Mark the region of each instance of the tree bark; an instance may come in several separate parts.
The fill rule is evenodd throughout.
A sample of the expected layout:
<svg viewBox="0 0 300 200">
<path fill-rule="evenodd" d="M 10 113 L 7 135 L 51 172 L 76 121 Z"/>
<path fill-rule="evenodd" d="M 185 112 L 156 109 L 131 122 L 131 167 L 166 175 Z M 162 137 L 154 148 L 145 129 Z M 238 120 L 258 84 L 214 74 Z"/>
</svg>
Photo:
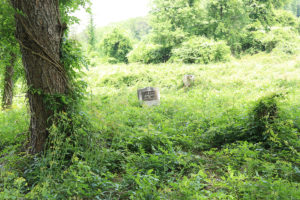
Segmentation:
<svg viewBox="0 0 300 200">
<path fill-rule="evenodd" d="M 27 96 L 28 94 L 31 115 L 30 128 L 30 147 L 29 152 L 33 154 L 43 151 L 49 134 L 48 130 L 51 125 L 51 120 L 50 120 L 54 113 L 46 101 L 49 95 L 63 95 L 67 93 L 67 88 L 68 82 L 66 77 L 66 73 L 60 62 L 60 51 L 63 33 L 62 26 L 60 19 L 59 8 L 59 0 L 11 0 L 13 6 L 17 11 L 15 15 L 16 23 L 16 37 L 20 45 L 22 55 L 22 59 L 25 70 L 27 84 L 29 88 Z"/>
<path fill-rule="evenodd" d="M 13 100 L 13 92 L 14 84 L 13 79 L 15 60 L 16 62 L 16 54 L 12 53 L 11 52 L 10 57 L 11 55 L 9 65 L 7 65 L 5 69 L 4 80 L 4 87 L 2 101 L 2 108 L 5 109 L 10 108 L 12 104 Z"/>
</svg>

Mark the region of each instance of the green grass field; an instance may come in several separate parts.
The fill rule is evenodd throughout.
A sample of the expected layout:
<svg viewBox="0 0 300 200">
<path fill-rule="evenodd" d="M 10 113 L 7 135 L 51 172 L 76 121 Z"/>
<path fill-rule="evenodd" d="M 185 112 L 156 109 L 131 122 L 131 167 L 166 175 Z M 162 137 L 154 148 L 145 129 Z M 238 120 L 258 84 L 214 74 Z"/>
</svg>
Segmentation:
<svg viewBox="0 0 300 200">
<path fill-rule="evenodd" d="M 243 57 L 240 61 L 236 59 L 231 62 L 218 64 L 202 65 L 170 64 L 148 65 L 135 64 L 131 65 L 117 65 L 101 66 L 90 68 L 86 75 L 86 80 L 89 86 L 88 91 L 89 95 L 86 104 L 89 113 L 97 126 L 99 121 L 107 123 L 115 123 L 122 127 L 129 120 L 140 120 L 140 123 L 147 124 L 152 122 L 146 119 L 154 115 L 158 115 L 162 117 L 163 126 L 170 126 L 174 128 L 171 124 L 175 122 L 185 122 L 206 120 L 212 122 L 219 121 L 225 124 L 234 123 L 236 118 L 241 118 L 248 115 L 254 104 L 262 97 L 275 93 L 280 93 L 285 94 L 283 99 L 280 102 L 280 106 L 299 124 L 298 117 L 300 110 L 299 111 L 300 57 L 296 55 L 292 56 L 280 55 L 261 54 L 259 55 Z M 161 97 L 161 105 L 153 108 L 141 107 L 137 98 L 137 89 L 146 87 L 148 86 L 156 87 L 160 89 Z M 191 74 L 195 75 L 195 83 L 193 87 L 184 89 L 182 79 L 185 74 Z M 160 125 L 155 122 L 155 126 Z"/>
<path fill-rule="evenodd" d="M 92 67 L 85 72 L 84 78 L 88 85 L 86 97 L 81 113 L 86 116 L 92 125 L 90 130 L 93 136 L 90 142 L 91 148 L 88 152 L 84 152 L 78 147 L 69 166 L 62 167 L 54 161 L 55 156 L 33 162 L 32 158 L 14 153 L 23 143 L 26 137 L 24 133 L 28 130 L 29 115 L 24 97 L 17 97 L 11 110 L 0 112 L 0 163 L 8 167 L 0 167 L 1 179 L 0 199 L 67 199 L 182 199 L 186 200 L 203 199 L 261 199 L 300 200 L 300 158 L 299 154 L 300 146 L 300 55 L 272 54 L 261 53 L 253 56 L 244 56 L 240 59 L 232 58 L 231 62 L 203 65 L 169 64 L 147 65 L 138 64 L 122 65 L 103 65 Z M 160 88 L 161 105 L 153 107 L 142 106 L 137 97 L 137 89 L 149 86 Z M 183 87 L 182 79 L 185 74 L 195 74 L 195 84 L 189 88 Z M 274 109 L 275 104 L 276 117 L 267 109 Z M 264 114 L 262 118 L 256 118 L 259 112 Z M 261 132 L 257 131 L 261 125 L 265 129 Z"/>
</svg>

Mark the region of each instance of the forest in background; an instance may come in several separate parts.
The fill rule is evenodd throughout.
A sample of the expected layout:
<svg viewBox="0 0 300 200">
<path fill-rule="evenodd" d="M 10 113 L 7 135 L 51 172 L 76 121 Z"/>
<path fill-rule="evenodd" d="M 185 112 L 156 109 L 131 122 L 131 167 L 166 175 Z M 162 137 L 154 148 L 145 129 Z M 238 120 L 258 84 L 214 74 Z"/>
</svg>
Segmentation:
<svg viewBox="0 0 300 200">
<path fill-rule="evenodd" d="M 228 60 L 231 55 L 239 57 L 242 54 L 254 54 L 263 51 L 271 52 L 274 48 L 288 48 L 285 50 L 296 48 L 292 41 L 298 40 L 299 26 L 299 19 L 297 19 L 297 0 L 289 1 L 216 1 L 151 1 L 152 9 L 147 17 L 141 17 L 117 23 L 113 23 L 107 26 L 96 28 L 93 24 L 93 16 L 91 12 L 90 17 L 90 22 L 86 30 L 77 36 L 88 53 L 92 57 L 98 58 L 98 62 L 107 63 L 150 63 L 176 62 L 191 63 L 206 63 L 224 61 Z M 119 43 L 120 47 L 115 46 Z M 214 49 L 209 51 L 207 48 Z"/>
<path fill-rule="evenodd" d="M 176 199 L 243 199 L 250 200 L 263 199 L 298 200 L 300 195 L 300 100 L 300 48 L 300 21 L 297 17 L 297 1 L 281 0 L 152 0 L 150 16 L 136 18 L 102 27 L 95 27 L 91 13 L 90 24 L 86 32 L 70 37 L 67 27 L 78 20 L 71 14 L 83 5 L 89 11 L 88 1 L 57 1 L 61 19 L 60 25 L 62 35 L 58 61 L 38 45 L 43 40 L 33 35 L 30 43 L 21 42 L 25 38 L 15 33 L 15 23 L 29 23 L 32 30 L 34 24 L 21 14 L 16 22 L 13 14 L 18 15 L 6 0 L 2 0 L 0 7 L 0 78 L 1 84 L 0 139 L 0 199 L 139 199 L 143 200 Z M 44 57 L 60 70 L 58 77 L 65 72 L 62 80 L 68 79 L 67 92 L 52 92 L 48 85 L 37 89 L 28 83 L 30 69 L 23 53 L 28 45 L 35 54 L 40 51 Z M 47 137 L 43 146 L 33 141 L 33 120 L 34 98 L 41 98 L 41 105 L 48 115 Z M 137 97 L 137 89 L 148 86 L 158 87 L 161 94 L 160 106 L 151 107 L 141 104 Z M 189 87 L 185 87 L 182 78 L 188 74 L 195 75 L 195 82 Z"/>
</svg>

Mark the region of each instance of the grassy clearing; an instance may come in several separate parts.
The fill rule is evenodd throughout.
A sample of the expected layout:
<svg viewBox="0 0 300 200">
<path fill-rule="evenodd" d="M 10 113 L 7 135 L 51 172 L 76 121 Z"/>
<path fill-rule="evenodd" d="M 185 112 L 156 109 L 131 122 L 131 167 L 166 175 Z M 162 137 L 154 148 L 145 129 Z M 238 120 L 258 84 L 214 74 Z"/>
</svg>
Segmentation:
<svg viewBox="0 0 300 200">
<path fill-rule="evenodd" d="M 111 65 L 92 68 L 87 73 L 90 96 L 85 107 L 94 124 L 101 132 L 104 146 L 108 149 L 113 149 L 118 156 L 117 164 L 113 169 L 121 172 L 122 182 L 133 168 L 137 190 L 134 197 L 141 199 L 185 199 L 240 199 L 297 199 L 299 195 L 298 189 L 299 173 L 297 172 L 299 161 L 296 154 L 273 153 L 282 158 L 275 158 L 270 155 L 272 151 L 260 152 L 261 144 L 242 143 L 236 142 L 251 124 L 252 109 L 261 98 L 273 94 L 283 94 L 284 98 L 277 101 L 280 109 L 280 119 L 285 123 L 291 122 L 299 127 L 300 123 L 299 67 L 300 57 L 296 56 L 260 54 L 253 56 L 246 56 L 241 59 L 222 64 L 200 65 L 164 64 L 156 65 Z M 152 85 L 161 89 L 161 105 L 153 108 L 141 107 L 137 99 L 137 89 Z M 193 87 L 187 89 L 183 87 L 182 78 L 184 74 L 192 74 L 196 76 L 196 81 Z M 274 176 L 287 177 L 282 180 L 278 178 L 273 180 Z M 288 168 L 280 169 L 280 164 Z M 140 172 L 143 176 L 138 180 Z"/>
<path fill-rule="evenodd" d="M 252 108 L 254 103 L 260 98 L 273 93 L 282 93 L 286 94 L 285 99 L 281 100 L 281 105 L 287 109 L 291 108 L 294 110 L 288 114 L 294 115 L 294 119 L 298 120 L 296 116 L 299 114 L 299 110 L 293 109 L 299 105 L 299 87 L 300 82 L 299 75 L 300 69 L 299 64 L 300 60 L 299 56 L 295 56 L 260 54 L 261 55 L 243 57 L 241 60 L 235 60 L 229 63 L 205 65 L 189 65 L 171 64 L 149 65 L 120 65 L 100 66 L 95 68 L 91 68 L 87 73 L 87 81 L 89 85 L 88 93 L 92 94 L 87 102 L 87 106 L 93 111 L 96 121 L 102 117 L 108 123 L 108 119 L 117 120 L 122 116 L 126 119 L 130 120 L 130 116 L 126 116 L 126 110 L 132 110 L 136 116 L 147 112 L 153 113 L 174 110 L 174 116 L 184 119 L 194 116 L 214 120 L 218 118 L 232 120 L 232 116 L 229 113 L 244 115 Z M 152 86 L 160 88 L 161 92 L 161 106 L 149 109 L 140 107 L 137 98 L 137 89 L 142 88 L 147 86 Z M 187 89 L 183 87 L 182 79 L 185 74 L 192 74 L 196 76 L 196 80 L 195 85 L 191 88 Z"/>
<path fill-rule="evenodd" d="M 47 158 L 21 165 L 26 174 L 11 168 L 1 171 L 0 185 L 5 189 L 0 190 L 0 197 L 36 199 L 73 199 L 77 198 L 94 199 L 242 199 L 299 199 L 300 176 L 299 165 L 300 87 L 300 55 L 258 54 L 254 56 L 247 56 L 225 63 L 206 65 L 163 64 L 157 65 L 109 65 L 90 68 L 85 77 L 89 85 L 87 98 L 82 109 L 92 124 L 93 139 L 89 141 L 91 146 L 89 151 L 81 152 L 79 147 L 71 157 L 71 164 L 62 167 L 57 160 L 51 160 L 60 150 L 60 145 Z M 0 112 L 0 138 L 8 141 L 2 144 L 1 155 L 7 155 L 13 144 L 20 144 L 11 141 L 19 133 L 27 130 L 28 118 L 24 104 L 15 104 L 13 110 Z M 148 86 L 159 87 L 161 94 L 161 105 L 156 107 L 141 106 L 137 98 L 137 89 Z M 258 108 L 260 100 L 273 94 L 282 94 L 276 101 L 276 115 L 273 119 L 270 113 L 257 124 L 254 108 Z M 184 74 L 193 74 L 197 78 L 192 88 L 183 88 L 182 79 Z M 28 158 L 10 159 L 6 157 L 0 159 L 0 163 L 5 163 L 10 167 L 17 163 L 24 163 Z M 267 99 L 265 105 L 273 105 L 273 99 Z M 264 131 L 254 132 L 263 125 Z M 255 141 L 257 135 L 262 141 Z"/>
</svg>

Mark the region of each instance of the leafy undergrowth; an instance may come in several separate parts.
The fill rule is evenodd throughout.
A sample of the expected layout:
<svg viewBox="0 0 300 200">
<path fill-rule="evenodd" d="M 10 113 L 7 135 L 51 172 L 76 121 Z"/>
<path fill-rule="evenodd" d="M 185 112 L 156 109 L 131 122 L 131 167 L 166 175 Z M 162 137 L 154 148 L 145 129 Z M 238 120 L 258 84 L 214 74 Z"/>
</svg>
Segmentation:
<svg viewBox="0 0 300 200">
<path fill-rule="evenodd" d="M 300 141 L 300 92 L 299 86 L 300 56 L 291 55 L 259 54 L 254 56 L 247 56 L 229 63 L 209 65 L 181 65 L 171 64 L 149 65 L 113 65 L 91 68 L 87 73 L 86 79 L 89 85 L 88 94 L 82 112 L 70 119 L 61 113 L 62 127 L 52 127 L 50 137 L 52 142 L 48 151 L 42 156 L 33 157 L 21 152 L 26 136 L 16 137 L 19 133 L 27 131 L 28 115 L 23 107 L 0 113 L 0 137 L 1 141 L 0 176 L 0 199 L 154 199 L 250 199 L 281 199 L 297 200 L 300 196 Z M 154 107 L 141 106 L 137 98 L 137 88 L 152 86 L 160 89 L 161 97 L 161 105 Z M 185 74 L 195 74 L 195 84 L 190 88 L 183 88 L 182 79 Z M 60 132 L 71 123 L 74 129 L 74 135 L 67 138 Z"/>
</svg>

